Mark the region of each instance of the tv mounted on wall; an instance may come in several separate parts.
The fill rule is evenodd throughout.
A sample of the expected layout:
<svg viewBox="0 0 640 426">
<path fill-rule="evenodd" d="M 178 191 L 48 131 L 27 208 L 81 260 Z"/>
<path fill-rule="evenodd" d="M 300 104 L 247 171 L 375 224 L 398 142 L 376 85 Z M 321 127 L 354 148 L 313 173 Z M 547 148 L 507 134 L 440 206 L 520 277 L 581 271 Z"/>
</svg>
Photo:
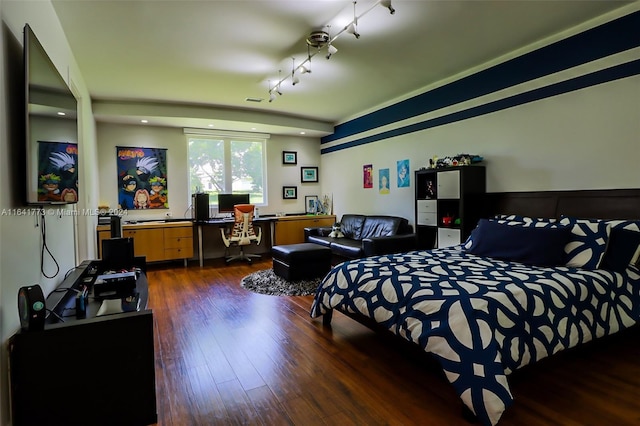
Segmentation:
<svg viewBox="0 0 640 426">
<path fill-rule="evenodd" d="M 26 201 L 28 205 L 72 204 L 78 202 L 78 156 L 77 101 L 71 90 L 54 65 L 30 26 L 26 24 L 24 28 L 24 55 L 26 122 Z"/>
</svg>

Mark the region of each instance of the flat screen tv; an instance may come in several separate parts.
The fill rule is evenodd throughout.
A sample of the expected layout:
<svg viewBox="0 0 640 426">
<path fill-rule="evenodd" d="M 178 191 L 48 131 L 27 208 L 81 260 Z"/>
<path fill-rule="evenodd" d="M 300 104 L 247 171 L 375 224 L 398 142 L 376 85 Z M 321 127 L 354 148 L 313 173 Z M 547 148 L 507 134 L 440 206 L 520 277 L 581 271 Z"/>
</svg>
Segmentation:
<svg viewBox="0 0 640 426">
<path fill-rule="evenodd" d="M 218 209 L 219 213 L 234 213 L 234 206 L 237 204 L 250 204 L 250 196 L 247 192 L 247 194 L 218 194 Z"/>
<path fill-rule="evenodd" d="M 78 150 L 77 101 L 69 87 L 54 65 L 30 26 L 26 24 L 24 28 L 24 54 L 26 125 L 26 201 L 28 205 L 68 204 L 77 202 L 79 193 L 78 188 Z"/>
</svg>

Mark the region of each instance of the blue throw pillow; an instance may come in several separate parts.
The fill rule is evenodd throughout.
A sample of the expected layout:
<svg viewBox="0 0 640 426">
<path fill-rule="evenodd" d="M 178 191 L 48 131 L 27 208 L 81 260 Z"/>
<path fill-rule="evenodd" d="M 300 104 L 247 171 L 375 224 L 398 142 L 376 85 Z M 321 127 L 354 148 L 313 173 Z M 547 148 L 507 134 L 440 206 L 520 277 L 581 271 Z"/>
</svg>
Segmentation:
<svg viewBox="0 0 640 426">
<path fill-rule="evenodd" d="M 566 266 L 588 269 L 596 269 L 598 268 L 605 253 L 610 232 L 610 227 L 605 221 L 596 219 L 579 219 L 568 217 L 562 217 L 559 223 L 570 228 L 572 234 L 570 240 L 565 248 L 567 256 L 567 261 Z"/>
<path fill-rule="evenodd" d="M 479 256 L 484 256 L 504 260 L 539 266 L 553 266 L 565 264 L 565 254 L 564 249 L 571 235 L 571 230 L 565 227 L 545 228 L 514 226 L 496 221 L 481 219 L 477 227 L 473 231 L 469 241 L 465 245 L 467 252 Z"/>
<path fill-rule="evenodd" d="M 624 272 L 630 264 L 637 260 L 638 253 L 640 250 L 640 233 L 622 228 L 612 228 L 608 245 L 600 266 L 601 269 L 618 272 Z"/>
</svg>

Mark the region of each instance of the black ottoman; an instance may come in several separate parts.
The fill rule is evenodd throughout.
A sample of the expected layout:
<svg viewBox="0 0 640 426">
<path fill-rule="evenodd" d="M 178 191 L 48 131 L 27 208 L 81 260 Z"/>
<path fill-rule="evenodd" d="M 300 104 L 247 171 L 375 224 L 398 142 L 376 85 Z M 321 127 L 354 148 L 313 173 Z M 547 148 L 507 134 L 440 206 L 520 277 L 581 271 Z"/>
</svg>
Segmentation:
<svg viewBox="0 0 640 426">
<path fill-rule="evenodd" d="M 273 269 L 275 274 L 289 281 L 294 281 L 315 278 L 323 276 L 330 270 L 331 264 L 331 250 L 327 247 L 312 243 L 301 243 L 297 244 L 272 246 Z"/>
</svg>

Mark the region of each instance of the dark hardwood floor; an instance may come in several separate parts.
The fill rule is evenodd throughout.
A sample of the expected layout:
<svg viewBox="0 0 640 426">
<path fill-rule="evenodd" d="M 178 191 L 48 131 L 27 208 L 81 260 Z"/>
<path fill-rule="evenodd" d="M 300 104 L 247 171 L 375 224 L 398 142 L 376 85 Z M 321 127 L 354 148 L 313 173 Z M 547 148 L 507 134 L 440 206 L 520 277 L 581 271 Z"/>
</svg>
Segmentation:
<svg viewBox="0 0 640 426">
<path fill-rule="evenodd" d="M 434 361 L 390 337 L 375 333 L 339 313 L 335 313 L 331 327 L 323 327 L 321 319 L 311 319 L 308 314 L 313 296 L 281 297 L 251 293 L 240 287 L 241 278 L 254 271 L 272 267 L 268 257 L 249 264 L 236 262 L 227 267 L 222 260 L 208 260 L 201 269 L 195 261 L 185 268 L 179 264 L 152 265 L 148 272 L 150 298 L 149 307 L 154 311 L 156 342 L 156 372 L 159 425 L 471 425 L 462 418 L 462 404 Z M 506 411 L 498 425 L 640 425 L 640 328 L 636 326 L 625 332 L 552 357 L 514 373 L 509 379 L 515 403 Z"/>
</svg>

